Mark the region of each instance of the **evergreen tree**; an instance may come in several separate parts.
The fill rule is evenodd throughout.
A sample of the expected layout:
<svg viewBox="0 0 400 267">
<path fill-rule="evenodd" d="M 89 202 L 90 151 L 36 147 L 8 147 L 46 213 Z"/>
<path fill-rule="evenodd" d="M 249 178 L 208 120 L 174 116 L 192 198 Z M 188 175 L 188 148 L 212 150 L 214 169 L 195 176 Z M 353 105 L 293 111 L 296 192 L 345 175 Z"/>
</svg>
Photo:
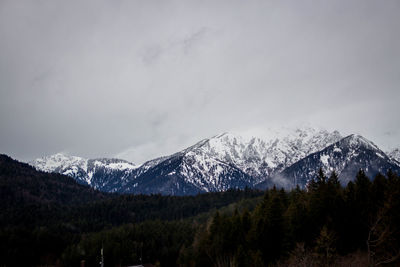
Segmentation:
<svg viewBox="0 0 400 267">
<path fill-rule="evenodd" d="M 339 180 L 337 173 L 334 171 L 333 170 L 329 178 L 328 179 L 328 183 L 329 185 L 334 187 L 335 189 L 339 190 L 341 186 Z"/>
<path fill-rule="evenodd" d="M 324 185 L 326 182 L 326 177 L 324 172 L 322 168 L 320 168 L 318 172 L 318 174 L 316 178 L 316 181 L 318 185 Z"/>
</svg>

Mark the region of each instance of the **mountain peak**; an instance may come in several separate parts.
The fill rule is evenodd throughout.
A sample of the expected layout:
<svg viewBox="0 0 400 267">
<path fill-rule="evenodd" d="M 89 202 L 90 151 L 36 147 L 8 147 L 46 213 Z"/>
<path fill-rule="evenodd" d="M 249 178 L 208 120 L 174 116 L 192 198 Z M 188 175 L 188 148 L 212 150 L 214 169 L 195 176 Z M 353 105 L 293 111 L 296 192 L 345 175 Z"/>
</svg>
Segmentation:
<svg viewBox="0 0 400 267">
<path fill-rule="evenodd" d="M 399 168 L 395 161 L 391 159 L 372 142 L 360 135 L 356 134 L 352 134 L 345 137 L 339 141 L 327 147 L 300 160 L 283 171 L 280 175 L 290 180 L 293 186 L 298 185 L 303 186 L 307 184 L 310 179 L 314 179 L 317 175 L 317 170 L 322 169 L 328 176 L 333 170 L 337 173 L 341 182 L 345 184 L 352 180 L 359 169 L 363 169 L 368 177 L 372 178 L 378 173 L 385 173 L 390 169 L 394 170 L 398 172 Z"/>
<path fill-rule="evenodd" d="M 42 171 L 49 172 L 54 172 L 59 170 L 62 169 L 73 166 L 78 166 L 83 169 L 87 169 L 87 159 L 75 156 L 70 156 L 63 153 L 57 153 L 52 155 L 39 158 L 28 163 L 31 165 Z"/>
<path fill-rule="evenodd" d="M 380 151 L 379 147 L 373 143 L 373 142 L 358 134 L 352 134 L 344 138 L 343 139 L 344 142 L 348 143 L 349 146 L 353 148 L 356 147 L 364 147 L 375 150 L 379 150 Z"/>
<path fill-rule="evenodd" d="M 116 175 L 120 178 L 125 178 L 130 175 L 133 171 L 139 167 L 125 160 L 119 159 L 98 158 L 96 159 L 87 159 L 75 156 L 71 156 L 61 153 L 56 153 L 56 154 L 39 158 L 28 163 L 33 166 L 38 170 L 46 172 L 56 172 L 73 177 L 78 183 L 90 185 L 97 189 L 102 189 L 108 185 L 113 175 Z"/>
<path fill-rule="evenodd" d="M 57 172 L 71 176 L 80 183 L 88 184 L 95 188 L 108 192 L 135 193 L 190 194 L 211 191 L 222 191 L 231 188 L 240 188 L 256 186 L 260 184 L 290 186 L 290 184 L 301 184 L 315 175 L 315 171 L 322 167 L 327 173 L 336 170 L 346 182 L 347 177 L 353 177 L 354 171 L 364 167 L 369 174 L 373 174 L 377 171 L 385 171 L 388 167 L 400 166 L 397 160 L 392 160 L 372 142 L 360 135 L 354 134 L 344 137 L 337 131 L 329 131 L 321 128 L 303 127 L 293 129 L 285 128 L 281 131 L 267 131 L 263 134 L 255 135 L 251 134 L 243 135 L 226 132 L 204 139 L 185 149 L 168 156 L 152 160 L 138 166 L 124 160 L 99 158 L 95 159 L 85 159 L 60 153 L 39 159 L 32 164 L 38 169 L 50 172 Z"/>
<path fill-rule="evenodd" d="M 213 137 L 209 138 L 211 139 L 216 138 L 221 138 L 225 136 L 225 137 L 229 137 L 230 135 L 233 136 L 233 135 L 228 132 L 225 132 L 218 134 Z"/>
<path fill-rule="evenodd" d="M 396 162 L 396 164 L 400 166 L 400 148 L 394 148 L 394 149 L 388 152 L 387 154 L 390 158 Z"/>
<path fill-rule="evenodd" d="M 253 177 L 258 181 L 264 179 L 273 173 L 278 172 L 311 153 L 318 151 L 342 138 L 338 131 L 330 132 L 324 129 L 306 128 L 299 128 L 297 129 L 286 129 L 281 132 L 277 130 L 272 135 L 269 131 L 266 138 L 260 138 L 250 135 L 244 136 L 225 132 L 203 140 L 175 155 L 183 155 L 191 165 L 195 164 L 199 174 L 204 170 L 217 169 L 223 165 L 229 164 L 238 168 L 243 172 Z M 209 178 L 217 180 L 216 178 Z"/>
</svg>

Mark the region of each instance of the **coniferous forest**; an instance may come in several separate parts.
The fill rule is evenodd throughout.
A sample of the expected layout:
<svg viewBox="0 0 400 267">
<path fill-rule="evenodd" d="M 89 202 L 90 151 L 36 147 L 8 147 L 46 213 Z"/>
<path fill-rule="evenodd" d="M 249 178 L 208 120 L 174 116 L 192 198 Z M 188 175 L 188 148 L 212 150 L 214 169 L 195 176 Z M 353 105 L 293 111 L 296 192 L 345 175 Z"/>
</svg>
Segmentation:
<svg viewBox="0 0 400 267">
<path fill-rule="evenodd" d="M 391 172 L 368 178 L 361 169 L 353 181 L 342 187 L 335 172 L 326 175 L 320 170 L 316 178 L 309 182 L 305 190 L 298 188 L 288 191 L 274 187 L 265 191 L 249 190 L 229 190 L 225 192 L 201 194 L 187 197 L 106 194 L 78 184 L 66 176 L 38 172 L 28 165 L 17 162 L 6 156 L 0 156 L 0 163 L 0 266 L 82 266 L 98 266 L 101 259 L 100 251 L 103 247 L 105 266 L 128 266 L 142 263 L 163 266 L 382 266 L 399 266 L 400 259 L 400 177 Z"/>
</svg>

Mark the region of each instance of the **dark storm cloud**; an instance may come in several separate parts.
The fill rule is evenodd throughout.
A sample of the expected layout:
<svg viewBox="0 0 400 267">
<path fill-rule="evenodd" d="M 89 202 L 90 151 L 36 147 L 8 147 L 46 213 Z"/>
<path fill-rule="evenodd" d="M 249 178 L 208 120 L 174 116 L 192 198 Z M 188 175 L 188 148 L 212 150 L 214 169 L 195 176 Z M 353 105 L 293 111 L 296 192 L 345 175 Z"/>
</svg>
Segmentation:
<svg viewBox="0 0 400 267">
<path fill-rule="evenodd" d="M 226 131 L 246 132 L 264 127 L 283 126 L 305 122 L 345 132 L 358 132 L 384 146 L 399 145 L 398 102 L 400 98 L 400 38 L 398 32 L 400 25 L 400 5 L 398 1 L 3 1 L 0 6 L 0 151 L 24 160 L 61 151 L 89 157 L 118 155 L 137 162 L 180 149 L 202 138 Z"/>
</svg>

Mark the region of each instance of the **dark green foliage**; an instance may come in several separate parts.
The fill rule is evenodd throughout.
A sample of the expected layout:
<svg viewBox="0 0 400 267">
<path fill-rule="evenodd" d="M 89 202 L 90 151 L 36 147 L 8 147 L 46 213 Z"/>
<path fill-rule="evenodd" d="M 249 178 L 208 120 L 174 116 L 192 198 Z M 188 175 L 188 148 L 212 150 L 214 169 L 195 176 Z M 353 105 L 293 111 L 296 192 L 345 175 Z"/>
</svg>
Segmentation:
<svg viewBox="0 0 400 267">
<path fill-rule="evenodd" d="M 267 190 L 262 201 L 252 213 L 245 212 L 241 215 L 236 213 L 231 216 L 222 216 L 217 213 L 211 220 L 209 226 L 199 232 L 197 236 L 197 240 L 192 247 L 191 255 L 196 259 L 192 265 L 201 266 L 264 266 L 276 263 L 280 266 L 325 266 L 347 264 L 352 261 L 367 262 L 374 264 L 387 262 L 392 264 L 399 263 L 400 254 L 400 220 L 400 178 L 391 172 L 386 177 L 380 174 L 371 182 L 361 169 L 354 183 L 349 183 L 346 188 L 341 187 L 335 172 L 331 173 L 328 179 L 321 169 L 314 182 L 309 183 L 308 191 L 303 191 L 297 188 L 288 193 L 274 188 Z"/>
<path fill-rule="evenodd" d="M 0 154 L 0 241 L 0 266 L 25 266 L 53 264 L 58 263 L 67 266 L 76 265 L 83 259 L 87 260 L 86 267 L 98 262 L 99 250 L 94 248 L 101 243 L 92 246 L 94 250 L 86 249 L 82 259 L 82 247 L 87 244 L 85 240 L 96 243 L 98 237 L 104 235 L 108 237 L 105 249 L 109 262 L 125 264 L 133 263 L 138 258 L 131 255 L 140 243 L 146 251 L 143 259 L 152 262 L 158 261 L 170 265 L 174 265 L 182 248 L 190 246 L 194 234 L 195 224 L 191 225 L 182 220 L 223 207 L 235 202 L 239 202 L 262 196 L 263 192 L 249 189 L 220 192 L 184 197 L 153 195 L 119 195 L 102 193 L 77 183 L 68 176 L 38 172 L 29 165 L 17 162 L 6 156 Z M 120 229 L 119 225 L 129 225 Z M 137 239 L 136 232 L 140 235 Z"/>
<path fill-rule="evenodd" d="M 87 235 L 78 243 L 71 246 L 66 249 L 63 255 L 63 262 L 69 266 L 78 266 L 81 260 L 85 259 L 87 266 L 96 266 L 99 261 L 100 251 L 103 245 L 104 251 L 104 258 L 107 266 L 124 266 L 132 264 L 147 263 L 154 263 L 158 261 L 164 266 L 174 266 L 176 262 L 182 247 L 190 245 L 193 241 L 194 229 L 190 223 L 176 222 L 163 222 L 158 220 L 145 222 L 138 224 L 131 224 Z"/>
<path fill-rule="evenodd" d="M 106 266 L 123 266 L 144 263 L 160 264 L 166 266 L 266 266 L 276 264 L 280 266 L 322 266 L 346 264 L 353 261 L 377 265 L 385 263 L 399 265 L 400 246 L 400 177 L 391 171 L 386 175 L 378 174 L 372 182 L 361 169 L 353 182 L 342 188 L 334 171 L 328 176 L 320 169 L 314 180 L 310 181 L 306 191 L 296 188 L 289 192 L 275 188 L 262 192 L 246 189 L 184 197 L 153 195 L 117 195 L 101 193 L 76 183 L 66 176 L 37 172 L 28 165 L 16 162 L 6 156 L 0 156 L 0 262 L 0 266 L 35 266 L 44 265 L 77 266 L 85 259 L 85 266 L 99 266 L 101 246 L 103 246 Z"/>
</svg>

